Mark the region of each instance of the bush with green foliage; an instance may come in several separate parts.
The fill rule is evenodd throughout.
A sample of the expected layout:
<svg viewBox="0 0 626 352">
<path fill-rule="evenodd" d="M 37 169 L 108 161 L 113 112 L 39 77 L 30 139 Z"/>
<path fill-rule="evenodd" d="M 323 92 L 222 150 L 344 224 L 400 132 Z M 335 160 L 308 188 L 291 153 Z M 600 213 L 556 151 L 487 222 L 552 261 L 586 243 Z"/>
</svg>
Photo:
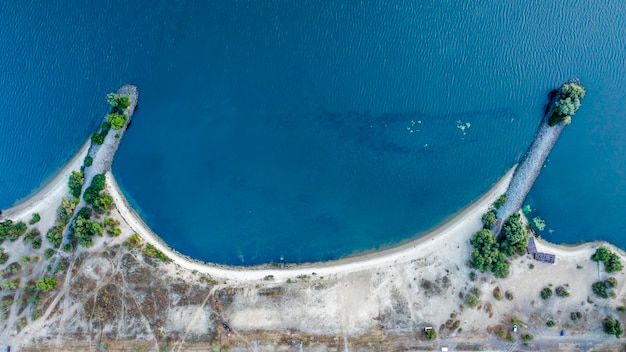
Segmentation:
<svg viewBox="0 0 626 352">
<path fill-rule="evenodd" d="M 91 136 L 91 140 L 94 144 L 98 145 L 102 145 L 104 142 L 104 136 L 96 132 L 93 132 Z"/>
<path fill-rule="evenodd" d="M 42 244 L 42 237 L 40 236 L 38 236 L 34 238 L 31 243 L 31 247 L 33 250 L 37 250 L 41 248 Z"/>
<path fill-rule="evenodd" d="M 46 292 L 48 292 L 55 288 L 58 283 L 57 279 L 54 277 L 43 277 L 36 281 L 36 288 L 41 291 Z"/>
<path fill-rule="evenodd" d="M 546 324 L 549 327 L 554 327 L 556 325 L 555 321 L 551 320 L 548 320 Z"/>
<path fill-rule="evenodd" d="M 431 341 L 435 339 L 436 339 L 436 331 L 435 329 L 431 327 L 430 329 L 425 329 L 424 331 L 424 335 L 427 340 Z"/>
<path fill-rule="evenodd" d="M 112 107 L 113 111 L 124 110 L 130 106 L 130 101 L 128 97 L 114 93 L 109 93 L 106 97 L 108 104 Z"/>
<path fill-rule="evenodd" d="M 84 174 L 81 172 L 76 171 L 72 171 L 72 173 L 69 178 L 68 184 L 70 191 L 70 195 L 71 193 L 74 198 L 79 198 L 82 190 L 82 187 L 84 183 Z"/>
<path fill-rule="evenodd" d="M 555 291 L 556 295 L 560 297 L 569 297 L 570 293 L 562 286 L 560 286 L 555 289 Z"/>
<path fill-rule="evenodd" d="M 553 292 L 549 287 L 546 287 L 542 289 L 540 294 L 542 299 L 546 300 L 550 298 L 552 296 Z"/>
<path fill-rule="evenodd" d="M 482 215 L 482 221 L 484 230 L 485 229 L 491 229 L 495 225 L 497 218 L 497 210 L 493 209 L 492 209 Z"/>
<path fill-rule="evenodd" d="M 33 213 L 31 219 L 29 220 L 29 224 L 32 225 L 36 224 L 37 223 L 41 220 L 40 214 L 38 213 Z"/>
<path fill-rule="evenodd" d="M 49 248 L 45 250 L 43 255 L 45 259 L 49 259 L 56 254 L 56 250 L 52 249 L 53 248 Z"/>
<path fill-rule="evenodd" d="M 107 121 L 111 124 L 111 128 L 115 130 L 118 130 L 124 127 L 127 119 L 125 115 L 116 113 L 110 113 L 107 117 Z"/>
<path fill-rule="evenodd" d="M 83 165 L 86 167 L 90 167 L 93 163 L 93 158 L 89 155 L 85 157 Z"/>
<path fill-rule="evenodd" d="M 499 286 L 495 288 L 494 287 L 493 294 L 494 298 L 499 301 L 502 300 L 503 296 L 502 291 Z"/>
<path fill-rule="evenodd" d="M 136 233 L 132 235 L 124 242 L 124 246 L 128 249 L 131 250 L 137 248 L 139 248 L 141 245 L 141 239 Z"/>
<path fill-rule="evenodd" d="M 604 263 L 605 269 L 607 273 L 617 272 L 623 270 L 623 264 L 622 264 L 619 256 L 611 251 L 605 246 L 601 246 L 597 248 L 595 253 L 591 256 L 591 260 L 596 261 L 600 261 Z"/>
<path fill-rule="evenodd" d="M 162 252 L 152 245 L 151 244 L 147 244 L 145 248 L 141 251 L 149 257 L 158 259 L 161 261 L 166 263 L 171 261 L 172 260 L 168 257 Z"/>
<path fill-rule="evenodd" d="M 471 308 L 473 308 L 481 304 L 481 301 L 478 296 L 472 293 L 471 293 L 465 296 L 465 304 Z"/>
<path fill-rule="evenodd" d="M 0 264 L 4 264 L 8 261 L 9 255 L 5 252 L 4 248 L 0 248 Z"/>
<path fill-rule="evenodd" d="M 527 332 L 521 334 L 521 338 L 522 340 L 527 342 L 528 341 L 532 341 L 534 339 L 533 335 Z"/>
<path fill-rule="evenodd" d="M 49 229 L 46 235 L 46 238 L 50 241 L 53 246 L 58 247 L 62 243 L 64 226 L 56 225 Z"/>
<path fill-rule="evenodd" d="M 608 317 L 603 321 L 603 324 L 604 332 L 610 335 L 615 335 L 618 339 L 624 332 L 621 321 L 617 319 L 612 319 Z"/>
<path fill-rule="evenodd" d="M 91 184 L 85 191 L 83 197 L 85 201 L 89 204 L 94 207 L 94 209 L 102 212 L 111 209 L 113 206 L 113 199 L 108 193 L 103 191 L 106 186 L 106 178 L 104 174 L 98 174 L 93 177 Z"/>
<path fill-rule="evenodd" d="M 559 123 L 566 125 L 571 124 L 571 118 L 581 106 L 580 100 L 585 96 L 585 90 L 580 84 L 571 82 L 563 85 L 560 90 L 560 95 L 559 99 L 556 103 L 552 113 L 547 123 L 551 126 L 554 126 Z"/>
<path fill-rule="evenodd" d="M 626 312 L 626 307 L 624 306 L 619 306 L 616 308 L 618 312 Z"/>
</svg>

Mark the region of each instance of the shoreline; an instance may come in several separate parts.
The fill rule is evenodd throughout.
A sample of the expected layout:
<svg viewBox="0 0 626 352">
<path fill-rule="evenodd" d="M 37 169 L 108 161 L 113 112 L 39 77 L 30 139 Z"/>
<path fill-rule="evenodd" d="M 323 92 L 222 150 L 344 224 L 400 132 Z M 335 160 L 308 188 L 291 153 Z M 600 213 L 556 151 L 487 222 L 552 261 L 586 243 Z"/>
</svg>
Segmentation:
<svg viewBox="0 0 626 352">
<path fill-rule="evenodd" d="M 71 158 L 61 168 L 45 181 L 39 189 L 27 197 L 17 201 L 13 206 L 3 211 L 0 216 L 0 220 L 12 218 L 13 220 L 18 219 L 22 219 L 30 215 L 38 209 L 41 209 L 43 204 L 48 204 L 53 199 L 60 199 L 62 195 L 69 193 L 68 182 L 69 177 L 73 171 L 78 171 L 82 165 L 85 157 L 88 153 L 91 142 L 89 137 Z M 58 205 L 58 201 L 54 205 L 54 210 Z"/>
<path fill-rule="evenodd" d="M 484 213 L 497 197 L 504 193 L 510 182 L 514 171 L 518 166 L 514 166 L 483 195 L 447 220 L 418 237 L 388 248 L 357 254 L 331 261 L 294 264 L 287 264 L 282 267 L 268 264 L 252 266 L 231 266 L 215 263 L 204 262 L 187 256 L 170 247 L 145 224 L 143 220 L 128 203 L 114 177 L 111 173 L 107 173 L 107 188 L 114 200 L 120 216 L 133 232 L 168 256 L 174 263 L 186 269 L 203 273 L 217 277 L 241 281 L 260 280 L 269 275 L 273 276 L 276 281 L 284 281 L 299 275 L 309 275 L 314 272 L 318 275 L 332 275 L 349 273 L 399 263 L 408 262 L 423 255 L 425 251 L 441 248 L 461 236 L 469 238 L 473 233 L 481 227 L 481 218 Z"/>
</svg>

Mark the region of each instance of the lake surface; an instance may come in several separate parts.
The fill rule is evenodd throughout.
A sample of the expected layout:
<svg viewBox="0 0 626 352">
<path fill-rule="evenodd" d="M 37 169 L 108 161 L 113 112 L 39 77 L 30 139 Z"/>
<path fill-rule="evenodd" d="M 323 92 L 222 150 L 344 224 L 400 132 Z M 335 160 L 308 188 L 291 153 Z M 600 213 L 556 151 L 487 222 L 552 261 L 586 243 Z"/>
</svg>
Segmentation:
<svg viewBox="0 0 626 352">
<path fill-rule="evenodd" d="M 6 208 L 35 191 L 67 161 L 99 123 L 106 109 L 105 94 L 130 81 L 140 88 L 140 106 L 113 165 L 113 171 L 124 192 L 152 229 L 176 250 L 202 260 L 230 264 L 328 260 L 405 241 L 437 225 L 479 197 L 523 155 L 542 116 L 549 91 L 570 78 L 579 77 L 588 91 L 582 106 L 556 146 L 527 200 L 548 225 L 541 236 L 560 244 L 604 238 L 626 249 L 625 224 L 620 220 L 626 208 L 626 121 L 621 104 L 626 97 L 626 9 L 622 2 L 561 4 L 536 1 L 478 4 L 449 1 L 417 2 L 218 1 L 210 2 L 137 1 L 126 3 L 75 4 L 14 2 L 0 4 L 0 93 L 5 97 L 0 128 L 0 207 Z"/>
</svg>

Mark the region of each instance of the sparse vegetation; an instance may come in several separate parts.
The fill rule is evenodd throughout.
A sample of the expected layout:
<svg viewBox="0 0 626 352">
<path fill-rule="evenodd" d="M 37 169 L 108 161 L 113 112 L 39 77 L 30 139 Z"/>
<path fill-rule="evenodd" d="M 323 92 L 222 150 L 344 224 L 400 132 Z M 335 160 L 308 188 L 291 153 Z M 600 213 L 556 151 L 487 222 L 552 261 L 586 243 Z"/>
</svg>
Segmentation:
<svg viewBox="0 0 626 352">
<path fill-rule="evenodd" d="M 597 248 L 595 253 L 591 256 L 591 260 L 596 261 L 600 261 L 604 263 L 605 269 L 607 273 L 617 272 L 623 270 L 623 264 L 622 264 L 619 256 L 611 251 L 605 246 L 601 246 Z"/>
<path fill-rule="evenodd" d="M 154 258 L 158 259 L 163 262 L 166 263 L 171 261 L 172 260 L 168 257 L 162 252 L 152 245 L 151 244 L 147 244 L 145 248 L 142 251 L 143 253 L 152 258 Z"/>
<path fill-rule="evenodd" d="M 141 245 L 141 239 L 136 233 L 132 235 L 124 242 L 124 246 L 128 249 L 131 250 L 137 248 L 139 248 Z"/>
</svg>

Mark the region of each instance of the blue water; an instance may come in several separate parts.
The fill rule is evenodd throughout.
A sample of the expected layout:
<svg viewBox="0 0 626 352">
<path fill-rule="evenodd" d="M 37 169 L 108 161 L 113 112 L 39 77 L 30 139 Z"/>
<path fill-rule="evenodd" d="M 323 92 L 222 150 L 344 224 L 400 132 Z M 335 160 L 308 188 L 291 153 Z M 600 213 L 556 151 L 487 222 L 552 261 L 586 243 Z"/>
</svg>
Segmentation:
<svg viewBox="0 0 626 352">
<path fill-rule="evenodd" d="M 579 77 L 589 92 L 581 109 L 560 139 L 528 199 L 548 225 L 543 237 L 556 242 L 607 239 L 626 249 L 621 216 L 626 207 L 625 148 L 626 123 L 620 105 L 626 96 L 623 80 L 626 75 L 626 9 L 619 0 L 598 6 L 581 2 L 564 4 L 540 2 L 460 4 L 456 2 L 358 2 L 261 1 L 175 2 L 173 1 L 106 2 L 88 5 L 78 2 L 0 2 L 0 92 L 5 97 L 0 128 L 0 207 L 6 208 L 35 191 L 65 163 L 98 124 L 105 109 L 104 94 L 129 81 L 140 87 L 140 107 L 114 161 L 113 171 L 129 199 L 155 231 L 176 250 L 201 259 L 228 264 L 253 264 L 274 261 L 298 262 L 331 259 L 400 242 L 437 225 L 485 192 L 524 152 L 542 115 L 548 91 L 571 77 Z M 461 132 L 458 121 L 471 125 Z"/>
</svg>

